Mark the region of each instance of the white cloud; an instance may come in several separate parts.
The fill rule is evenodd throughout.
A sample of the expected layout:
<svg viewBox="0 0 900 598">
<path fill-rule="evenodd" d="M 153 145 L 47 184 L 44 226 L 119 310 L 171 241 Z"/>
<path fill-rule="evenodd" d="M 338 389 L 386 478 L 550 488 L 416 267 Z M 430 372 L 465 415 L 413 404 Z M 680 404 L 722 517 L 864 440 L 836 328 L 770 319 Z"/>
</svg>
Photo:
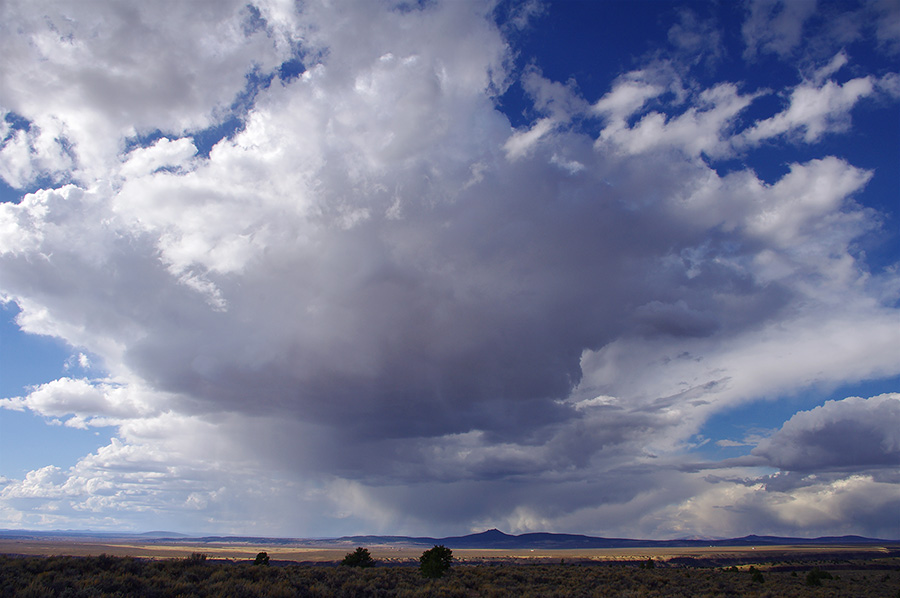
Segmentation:
<svg viewBox="0 0 900 598">
<path fill-rule="evenodd" d="M 510 136 L 503 146 L 510 160 L 515 160 L 524 156 L 548 133 L 552 130 L 555 124 L 553 119 L 548 117 L 541 119 L 528 129 L 523 131 L 518 131 L 514 134 Z"/>
<path fill-rule="evenodd" d="M 849 126 L 850 111 L 860 99 L 871 95 L 875 89 L 872 77 L 861 77 L 839 84 L 830 80 L 819 86 L 812 84 L 801 84 L 792 91 L 789 106 L 786 110 L 768 119 L 759 122 L 745 132 L 745 138 L 750 143 L 757 143 L 762 140 L 802 130 L 802 139 L 808 143 L 816 141 L 826 133 L 846 130 Z"/>
<path fill-rule="evenodd" d="M 526 1 L 513 5 L 509 8 L 510 14 L 506 21 L 506 26 L 510 26 L 520 30 L 528 28 L 531 24 L 533 19 L 544 13 L 547 9 L 546 3 L 541 0 L 526 0 Z"/>
<path fill-rule="evenodd" d="M 878 481 L 867 475 L 856 475 L 834 481 L 816 481 L 801 489 L 793 489 L 789 492 L 769 491 L 762 483 L 717 480 L 701 485 L 698 492 L 683 502 L 663 510 L 660 514 L 665 536 L 676 536 L 688 533 L 710 536 L 738 537 L 751 534 L 805 536 L 860 534 L 872 537 L 892 538 L 895 534 L 896 511 L 900 504 L 896 494 L 896 483 Z M 828 530 L 827 533 L 808 532 L 803 530 Z"/>
<path fill-rule="evenodd" d="M 828 79 L 842 68 L 848 64 L 849 60 L 846 52 L 842 51 L 835 55 L 829 63 L 816 70 L 813 74 L 812 81 L 817 84 L 821 84 Z"/>
<path fill-rule="evenodd" d="M 652 81 L 643 70 L 629 73 L 618 78 L 610 92 L 605 95 L 592 106 L 593 111 L 604 116 L 613 123 L 619 123 L 619 127 L 624 126 L 624 120 L 642 108 L 647 101 L 660 95 L 665 91 L 665 87 Z"/>
<path fill-rule="evenodd" d="M 262 3 L 257 17 L 245 2 L 195 2 L 188 5 L 173 4 L 123 5 L 112 11 L 106 2 L 89 0 L 77 4 L 48 0 L 38 2 L 5 2 L 0 13 L 5 32 L 0 38 L 0 50 L 6 58 L 0 72 L 0 106 L 29 120 L 38 130 L 67 141 L 75 157 L 76 171 L 90 179 L 112 166 L 125 136 L 149 133 L 156 129 L 178 133 L 207 127 L 233 103 L 246 84 L 245 75 L 255 65 L 265 74 L 290 56 L 291 36 L 277 18 L 278 4 Z M 38 160 L 50 159 L 61 151 L 54 142 L 35 152 Z M 9 183 L 19 187 L 35 175 L 24 171 Z"/>
<path fill-rule="evenodd" d="M 31 126 L 27 128 L 6 128 L 0 135 L 0 179 L 10 186 L 16 188 L 25 187 L 31 181 L 40 177 L 48 177 L 58 180 L 63 172 L 73 167 L 72 157 L 60 138 L 59 121 L 50 121 L 41 127 Z M 6 118 L 6 112 L 0 109 L 0 117 Z"/>
<path fill-rule="evenodd" d="M 587 103 L 577 92 L 577 83 L 573 80 L 569 80 L 565 85 L 545 78 L 537 69 L 530 69 L 522 76 L 522 86 L 533 100 L 535 109 L 542 113 L 547 114 L 554 120 L 561 122 L 566 122 L 574 116 L 585 112 L 589 107 Z"/>
<path fill-rule="evenodd" d="M 756 207 L 756 213 L 745 219 L 748 232 L 752 235 L 772 239 L 774 247 L 795 247 L 816 242 L 815 237 L 822 235 L 819 240 L 844 253 L 850 240 L 858 232 L 854 224 L 862 214 L 849 215 L 840 211 L 846 205 L 848 196 L 860 190 L 871 179 L 871 174 L 851 166 L 838 158 L 828 157 L 801 165 L 791 165 L 789 173 L 768 189 L 755 188 L 759 193 L 759 202 Z M 841 235 L 838 230 L 846 226 L 850 227 L 850 235 Z"/>
<path fill-rule="evenodd" d="M 622 120 L 614 121 L 602 132 L 599 141 L 604 145 L 609 144 L 630 154 L 636 154 L 669 147 L 676 148 L 693 157 L 698 157 L 702 154 L 717 156 L 732 153 L 728 140 L 728 130 L 737 115 L 751 103 L 753 96 L 741 96 L 734 85 L 725 83 L 703 91 L 697 97 L 694 105 L 678 116 L 669 118 L 663 113 L 654 111 L 645 115 L 631 127 L 625 127 Z M 642 96 L 651 92 L 651 88 L 624 87 L 624 91 L 635 94 L 634 100 L 640 100 Z M 619 98 L 614 96 L 610 105 L 615 111 L 618 107 Z M 598 102 L 594 109 L 603 110 L 606 105 Z"/>
<path fill-rule="evenodd" d="M 148 148 L 137 148 L 129 153 L 120 171 L 121 175 L 127 178 L 135 178 L 148 175 L 159 169 L 166 168 L 181 168 L 188 166 L 188 162 L 196 153 L 196 148 L 190 139 L 184 138 L 173 141 L 163 137 Z"/>
<path fill-rule="evenodd" d="M 728 439 L 717 440 L 716 443 L 717 446 L 729 448 L 746 446 L 750 446 L 752 444 L 745 441 L 736 441 Z"/>
<path fill-rule="evenodd" d="M 0 406 L 18 410 L 27 409 L 46 417 L 61 417 L 70 415 L 82 423 L 87 418 L 105 426 L 126 420 L 146 417 L 159 412 L 160 408 L 164 406 L 167 399 L 154 392 L 134 384 L 129 385 L 107 381 L 91 381 L 84 379 L 61 378 L 33 388 L 27 396 L 8 399 L 0 399 Z"/>
</svg>

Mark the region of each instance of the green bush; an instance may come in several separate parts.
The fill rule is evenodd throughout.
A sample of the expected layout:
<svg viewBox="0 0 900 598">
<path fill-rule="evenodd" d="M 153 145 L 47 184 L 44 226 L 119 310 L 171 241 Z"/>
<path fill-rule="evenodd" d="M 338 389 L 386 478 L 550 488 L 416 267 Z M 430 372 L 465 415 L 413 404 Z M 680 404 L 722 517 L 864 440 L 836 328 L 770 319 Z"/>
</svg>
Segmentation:
<svg viewBox="0 0 900 598">
<path fill-rule="evenodd" d="M 647 561 L 641 562 L 639 566 L 639 568 L 644 569 L 652 569 L 656 566 L 655 562 L 652 558 L 652 557 L 647 559 Z"/>
<path fill-rule="evenodd" d="M 371 556 L 368 550 L 362 547 L 358 547 L 355 551 L 346 555 L 340 564 L 344 566 L 363 568 L 375 566 L 375 561 Z"/>
<path fill-rule="evenodd" d="M 450 569 L 452 558 L 452 550 L 441 545 L 425 551 L 420 558 L 420 571 L 424 577 L 431 578 L 440 578 Z"/>
<path fill-rule="evenodd" d="M 821 579 L 833 579 L 832 575 L 826 571 L 822 571 L 817 567 L 808 572 L 805 581 L 807 586 L 822 586 Z"/>
</svg>

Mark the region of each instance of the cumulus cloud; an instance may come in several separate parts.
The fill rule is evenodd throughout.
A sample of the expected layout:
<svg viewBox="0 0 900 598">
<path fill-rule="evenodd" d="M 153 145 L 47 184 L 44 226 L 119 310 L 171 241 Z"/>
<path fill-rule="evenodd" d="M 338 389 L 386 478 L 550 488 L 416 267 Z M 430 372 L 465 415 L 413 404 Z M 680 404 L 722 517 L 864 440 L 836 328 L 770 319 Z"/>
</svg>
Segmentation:
<svg viewBox="0 0 900 598">
<path fill-rule="evenodd" d="M 754 435 L 741 442 L 725 442 L 726 446 L 756 445 L 748 456 L 700 466 L 693 471 L 708 469 L 726 470 L 727 474 L 704 475 L 698 492 L 682 503 L 665 508 L 672 520 L 678 522 L 678 529 L 730 530 L 733 535 L 753 533 L 789 534 L 798 529 L 830 529 L 833 534 L 861 533 L 877 537 L 893 538 L 896 533 L 896 511 L 900 504 L 895 491 L 899 479 L 896 466 L 900 459 L 900 441 L 897 433 L 900 414 L 900 394 L 889 393 L 869 398 L 851 397 L 837 401 L 829 401 L 810 410 L 798 412 L 779 429 L 764 437 Z M 777 473 L 759 476 L 754 473 L 759 466 L 777 468 Z M 852 513 L 865 513 L 861 518 Z"/>
<path fill-rule="evenodd" d="M 900 504 L 896 494 L 896 481 L 879 481 L 868 475 L 853 475 L 836 481 L 816 480 L 801 488 L 792 488 L 788 491 L 778 491 L 767 488 L 764 483 L 752 481 L 738 481 L 710 478 L 687 500 L 662 510 L 661 515 L 671 535 L 690 532 L 706 535 L 721 534 L 733 537 L 754 534 L 781 535 L 809 535 L 802 530 L 829 530 L 829 535 L 860 534 L 891 539 L 896 535 L 896 511 Z"/>
<path fill-rule="evenodd" d="M 809 143 L 817 140 L 826 132 L 846 130 L 849 125 L 849 114 L 851 109 L 861 98 L 871 95 L 875 88 L 871 77 L 851 79 L 842 85 L 829 80 L 821 86 L 810 84 L 804 84 L 793 90 L 790 100 L 790 106 L 784 111 L 770 118 L 757 123 L 745 133 L 746 139 L 750 142 L 757 142 L 764 139 L 801 130 L 803 140 Z"/>
<path fill-rule="evenodd" d="M 72 165 L 89 180 L 115 164 L 115 158 L 127 137 L 145 134 L 161 129 L 177 133 L 209 127 L 226 112 L 244 89 L 248 72 L 255 68 L 267 73 L 290 57 L 297 33 L 287 28 L 292 15 L 277 3 L 205 2 L 192 4 L 118 5 L 112 10 L 104 1 L 81 2 L 77 5 L 48 0 L 37 3 L 5 2 L 2 8 L 3 33 L 0 47 L 6 59 L 0 71 L 0 106 L 28 120 L 44 142 L 31 144 L 32 162 L 49 162 L 59 168 Z M 16 188 L 30 182 L 33 169 L 5 180 Z M 67 148 L 73 155 L 71 165 L 64 160 Z"/>
<path fill-rule="evenodd" d="M 24 397 L 0 399 L 0 407 L 18 410 L 26 409 L 46 417 L 58 417 L 73 416 L 69 421 L 77 422 L 79 426 L 83 425 L 89 416 L 95 425 L 110 425 L 124 420 L 142 418 L 157 413 L 165 404 L 165 399 L 135 385 L 117 384 L 107 381 L 93 381 L 85 379 L 62 378 L 34 387 L 29 394 Z"/>
<path fill-rule="evenodd" d="M 73 158 L 68 148 L 60 142 L 57 122 L 47 123 L 42 126 L 31 124 L 27 126 L 11 126 L 7 120 L 9 113 L 0 109 L 1 122 L 0 127 L 0 179 L 15 189 L 25 187 L 33 180 L 43 177 L 58 181 L 63 177 L 63 173 L 73 167 Z"/>
<path fill-rule="evenodd" d="M 751 452 L 781 470 L 804 472 L 840 469 L 858 470 L 862 468 L 885 467 L 895 468 L 900 458 L 900 395 L 892 393 L 866 399 L 854 397 L 838 401 L 829 401 L 813 410 L 796 414 L 776 433 L 763 441 Z"/>
<path fill-rule="evenodd" d="M 837 84 L 830 79 L 847 61 L 838 57 L 790 94 L 789 109 L 748 125 L 742 120 L 757 97 L 774 93 L 727 81 L 700 83 L 683 64 L 655 60 L 615 78 L 601 98 L 583 98 L 575 82 L 557 83 L 533 67 L 516 74 L 506 32 L 541 12 L 537 4 L 524 4 L 505 27 L 494 22 L 490 5 L 464 2 L 431 3 L 401 10 L 379 2 L 350 2 L 341 10 L 319 4 L 219 3 L 192 5 L 190 20 L 161 7 L 123 4 L 111 13 L 90 2 L 71 15 L 65 4 L 6 3 L 2 21 L 16 30 L 0 43 L 9 58 L 0 69 L 0 106 L 32 124 L 4 132 L 4 181 L 20 188 L 53 171 L 66 176 L 0 208 L 0 298 L 18 304 L 21 330 L 63 338 L 108 373 L 97 379 L 60 378 L 0 403 L 80 426 L 116 425 L 118 437 L 68 470 L 49 467 L 4 484 L 0 499 L 22 525 L 54 525 L 77 518 L 107 527 L 165 511 L 188 530 L 202 511 L 204 528 L 246 532 L 246 510 L 266 502 L 265 533 L 306 533 L 459 531 L 459 526 L 492 524 L 514 531 L 554 528 L 651 536 L 705 530 L 717 522 L 697 519 L 707 505 L 747 504 L 764 519 L 778 510 L 746 484 L 712 482 L 678 467 L 709 415 L 736 405 L 818 384 L 897 375 L 896 289 L 890 273 L 870 272 L 852 243 L 878 226 L 879 215 L 855 201 L 874 174 L 834 155 L 790 161 L 788 172 L 770 185 L 749 168 L 717 171 L 709 160 L 733 157 L 766 139 L 801 131 L 807 144 L 846 125 L 849 110 L 878 86 L 870 76 Z M 804 447 L 831 430 L 818 415 L 801 414 L 753 451 L 755 461 L 794 472 Z M 536 117 L 518 131 L 497 107 L 497 98 L 518 76 Z M 238 114 L 241 126 L 203 153 L 195 135 Z M 686 49 L 705 26 L 685 15 L 669 37 Z M 760 51 L 788 51 L 797 44 L 788 22 L 777 40 L 753 41 Z M 859 432 L 872 422 L 844 402 L 835 417 Z M 304 70 L 298 77 L 278 78 L 283 62 L 302 59 Z M 888 484 L 862 475 L 841 481 L 859 489 Z M 782 510 L 783 530 L 805 521 Z M 39 141 L 51 129 L 63 153 Z M 822 502 L 824 485 L 806 498 Z M 677 513 L 685 528 L 666 521 Z M 611 522 L 634 521 L 630 531 Z"/>
<path fill-rule="evenodd" d="M 612 144 L 628 153 L 636 154 L 658 149 L 675 148 L 697 158 L 702 154 L 717 156 L 731 153 L 731 149 L 726 141 L 729 126 L 738 114 L 752 102 L 752 96 L 741 96 L 734 85 L 725 83 L 700 92 L 692 106 L 679 116 L 671 117 L 662 112 L 653 111 L 643 116 L 632 127 L 624 127 L 622 120 L 612 121 L 602 133 L 599 142 Z M 637 94 L 635 99 L 641 99 L 645 92 L 649 92 L 653 88 L 636 88 L 628 86 L 616 91 L 617 95 L 609 98 L 609 105 L 614 106 L 620 101 L 618 96 L 629 92 Z M 606 106 L 604 97 L 594 108 L 602 112 Z"/>
</svg>

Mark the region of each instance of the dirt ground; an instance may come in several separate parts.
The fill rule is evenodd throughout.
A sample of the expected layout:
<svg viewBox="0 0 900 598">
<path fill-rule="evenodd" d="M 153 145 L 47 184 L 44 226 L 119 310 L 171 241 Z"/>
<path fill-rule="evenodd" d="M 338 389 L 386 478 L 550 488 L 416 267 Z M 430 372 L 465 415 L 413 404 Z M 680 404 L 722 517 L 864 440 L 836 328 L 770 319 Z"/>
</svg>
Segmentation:
<svg viewBox="0 0 900 598">
<path fill-rule="evenodd" d="M 183 558 L 195 553 L 201 553 L 212 559 L 242 560 L 255 558 L 257 553 L 265 551 L 273 561 L 322 562 L 338 561 L 355 547 L 344 545 L 310 547 L 299 544 L 257 544 L 234 542 L 188 542 L 166 543 L 105 540 L 57 539 L 0 539 L 0 554 L 47 556 L 94 556 L 102 554 L 143 558 Z M 674 558 L 725 559 L 791 560 L 801 555 L 815 554 L 825 558 L 850 552 L 862 558 L 877 558 L 888 553 L 891 547 L 869 546 L 830 546 L 822 547 L 800 546 L 754 547 L 656 548 L 548 550 L 453 549 L 454 559 L 459 563 L 494 561 L 557 562 L 562 560 L 621 561 L 655 560 L 666 561 Z M 368 545 L 367 548 L 375 559 L 388 563 L 416 562 L 425 548 L 421 546 L 399 545 Z"/>
</svg>

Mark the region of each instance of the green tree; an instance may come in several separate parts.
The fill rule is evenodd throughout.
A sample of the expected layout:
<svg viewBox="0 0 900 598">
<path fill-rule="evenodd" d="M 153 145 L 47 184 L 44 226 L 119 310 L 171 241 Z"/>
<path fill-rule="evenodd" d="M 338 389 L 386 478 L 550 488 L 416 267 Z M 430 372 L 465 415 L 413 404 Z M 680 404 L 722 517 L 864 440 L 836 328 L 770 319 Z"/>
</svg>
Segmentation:
<svg viewBox="0 0 900 598">
<path fill-rule="evenodd" d="M 448 571 L 451 565 L 452 557 L 452 550 L 441 545 L 425 551 L 420 558 L 420 570 L 423 576 L 430 578 L 440 578 Z"/>
<path fill-rule="evenodd" d="M 259 552 L 256 556 L 254 563 L 254 565 L 268 566 L 270 559 L 266 552 Z"/>
<path fill-rule="evenodd" d="M 366 548 L 358 547 L 354 552 L 346 554 L 341 564 L 341 565 L 353 567 L 369 567 L 374 566 L 375 562 Z"/>
</svg>

